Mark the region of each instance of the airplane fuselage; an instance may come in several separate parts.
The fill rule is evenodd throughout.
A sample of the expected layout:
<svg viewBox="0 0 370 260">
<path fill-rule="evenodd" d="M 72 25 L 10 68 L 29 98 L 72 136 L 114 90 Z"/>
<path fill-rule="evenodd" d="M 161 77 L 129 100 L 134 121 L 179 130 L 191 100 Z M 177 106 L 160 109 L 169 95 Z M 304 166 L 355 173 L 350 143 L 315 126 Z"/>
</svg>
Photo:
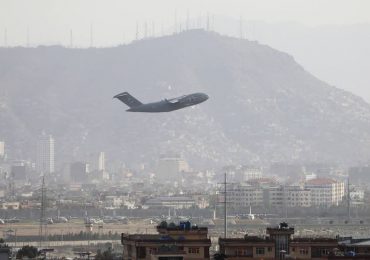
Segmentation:
<svg viewBox="0 0 370 260">
<path fill-rule="evenodd" d="M 205 101 L 208 99 L 208 95 L 207 95 L 203 93 L 193 93 L 195 94 L 186 95 L 178 98 L 172 99 L 167 100 L 167 99 L 161 101 L 138 105 L 139 106 L 132 107 L 126 110 L 126 111 L 131 112 L 144 112 L 153 113 L 164 112 L 168 112 L 184 108 L 190 106 L 196 105 Z"/>
</svg>

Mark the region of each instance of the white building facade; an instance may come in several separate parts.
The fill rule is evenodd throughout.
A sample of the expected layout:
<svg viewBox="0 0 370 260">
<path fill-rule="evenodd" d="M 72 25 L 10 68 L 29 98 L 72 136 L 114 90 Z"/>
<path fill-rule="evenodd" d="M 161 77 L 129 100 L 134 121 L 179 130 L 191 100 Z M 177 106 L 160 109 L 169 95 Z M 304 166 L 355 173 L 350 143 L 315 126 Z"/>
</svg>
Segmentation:
<svg viewBox="0 0 370 260">
<path fill-rule="evenodd" d="M 55 171 L 55 153 L 54 149 L 55 143 L 54 139 L 51 135 L 47 135 L 43 134 L 39 139 L 37 143 L 37 152 L 36 165 L 36 169 L 38 173 L 47 174 L 54 173 Z"/>
</svg>

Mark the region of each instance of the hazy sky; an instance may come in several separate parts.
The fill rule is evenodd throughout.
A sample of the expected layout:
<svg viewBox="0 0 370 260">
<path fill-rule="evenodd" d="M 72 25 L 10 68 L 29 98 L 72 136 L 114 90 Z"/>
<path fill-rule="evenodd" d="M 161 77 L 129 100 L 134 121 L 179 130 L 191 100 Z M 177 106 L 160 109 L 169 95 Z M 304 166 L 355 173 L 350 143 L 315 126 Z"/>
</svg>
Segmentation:
<svg viewBox="0 0 370 260">
<path fill-rule="evenodd" d="M 90 45 L 90 28 L 92 24 L 94 45 L 98 46 L 107 45 L 113 45 L 125 41 L 132 40 L 135 36 L 137 22 L 144 31 L 144 24 L 147 23 L 147 30 L 154 28 L 156 32 L 165 31 L 173 26 L 176 20 L 185 20 L 189 13 L 190 19 L 202 16 L 204 24 L 207 13 L 237 18 L 242 17 L 246 20 L 258 20 L 270 22 L 287 21 L 296 21 L 312 26 L 327 24 L 348 24 L 370 22 L 370 1 L 366 0 L 221 0 L 133 0 L 129 1 L 123 0 L 0 0 L 0 29 L 3 33 L 0 45 L 4 45 L 5 37 L 8 45 L 26 45 L 28 40 L 30 45 L 45 44 L 70 44 L 70 33 L 72 29 L 72 38 L 74 45 L 83 46 Z"/>
</svg>

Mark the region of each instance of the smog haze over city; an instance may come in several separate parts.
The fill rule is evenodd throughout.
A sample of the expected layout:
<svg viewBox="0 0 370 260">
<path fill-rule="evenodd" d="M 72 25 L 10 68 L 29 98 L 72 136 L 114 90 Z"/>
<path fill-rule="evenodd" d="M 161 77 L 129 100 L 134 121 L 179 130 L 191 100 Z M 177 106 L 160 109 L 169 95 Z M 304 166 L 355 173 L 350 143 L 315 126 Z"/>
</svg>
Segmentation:
<svg viewBox="0 0 370 260">
<path fill-rule="evenodd" d="M 363 0 L 294 0 L 188 0 L 129 1 L 107 0 L 0 0 L 0 257 L 18 257 L 122 259 L 265 259 L 367 259 L 370 255 L 370 94 L 370 2 Z"/>
</svg>

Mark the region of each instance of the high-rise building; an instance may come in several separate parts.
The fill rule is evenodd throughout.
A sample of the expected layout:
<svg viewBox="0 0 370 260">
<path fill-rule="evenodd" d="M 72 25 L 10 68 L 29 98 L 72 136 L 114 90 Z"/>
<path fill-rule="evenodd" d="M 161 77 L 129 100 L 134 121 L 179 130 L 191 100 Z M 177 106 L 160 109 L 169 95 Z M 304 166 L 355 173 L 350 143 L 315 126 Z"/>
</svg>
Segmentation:
<svg viewBox="0 0 370 260">
<path fill-rule="evenodd" d="M 48 135 L 42 134 L 39 139 L 37 143 L 37 154 L 36 165 L 36 169 L 38 173 L 47 174 L 54 173 L 55 169 L 55 163 L 54 144 L 55 146 L 54 138 L 50 135 Z"/>
<path fill-rule="evenodd" d="M 100 152 L 99 154 L 98 163 L 98 170 L 101 171 L 105 171 L 105 154 L 104 152 Z"/>
<path fill-rule="evenodd" d="M 156 173 L 156 177 L 161 180 L 168 180 L 172 181 L 181 179 L 181 173 L 189 171 L 189 167 L 187 162 L 185 160 L 178 156 L 169 156 L 167 157 L 162 157 L 158 162 Z"/>
<path fill-rule="evenodd" d="M 0 141 L 0 158 L 3 158 L 5 154 L 5 143 L 2 141 Z"/>
<path fill-rule="evenodd" d="M 89 166 L 87 163 L 83 162 L 75 162 L 70 165 L 70 176 L 72 181 L 76 183 L 88 183 L 89 181 L 89 175 L 88 177 L 89 170 Z"/>
</svg>

